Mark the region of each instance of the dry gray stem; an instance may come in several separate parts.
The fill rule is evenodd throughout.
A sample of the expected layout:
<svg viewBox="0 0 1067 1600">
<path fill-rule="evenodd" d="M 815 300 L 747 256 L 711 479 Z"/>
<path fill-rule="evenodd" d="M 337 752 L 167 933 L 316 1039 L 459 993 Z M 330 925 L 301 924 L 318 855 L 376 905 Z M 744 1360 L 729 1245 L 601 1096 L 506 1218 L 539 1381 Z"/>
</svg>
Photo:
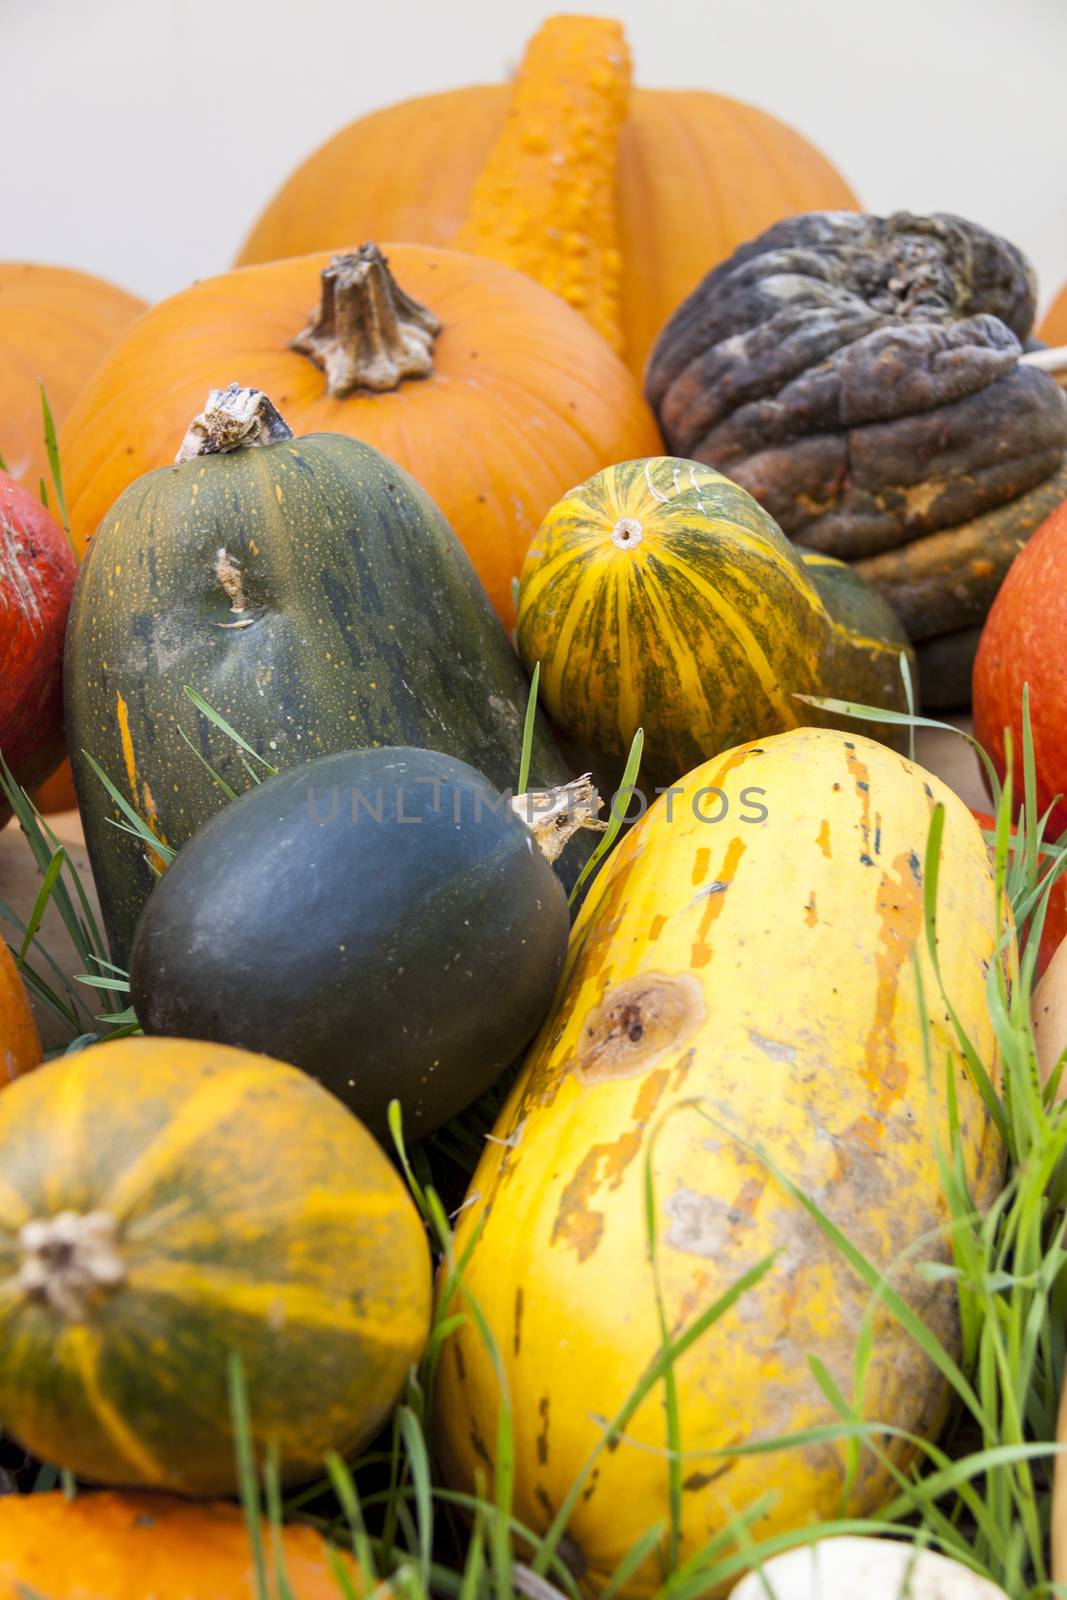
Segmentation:
<svg viewBox="0 0 1067 1600">
<path fill-rule="evenodd" d="M 191 423 L 175 459 L 178 464 L 203 456 L 282 442 L 293 437 L 293 433 L 267 396 L 260 391 L 232 383 L 224 390 L 214 390 L 210 392 L 203 412 Z"/>
</svg>

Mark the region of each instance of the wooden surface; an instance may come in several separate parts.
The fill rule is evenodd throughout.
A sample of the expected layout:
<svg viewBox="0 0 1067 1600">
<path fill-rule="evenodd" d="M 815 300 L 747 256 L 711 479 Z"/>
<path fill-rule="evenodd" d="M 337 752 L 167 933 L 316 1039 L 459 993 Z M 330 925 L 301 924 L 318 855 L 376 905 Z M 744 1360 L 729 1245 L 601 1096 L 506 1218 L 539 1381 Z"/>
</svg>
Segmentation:
<svg viewBox="0 0 1067 1600">
<path fill-rule="evenodd" d="M 957 791 L 969 806 L 984 809 L 988 804 L 974 751 L 955 732 L 921 729 L 916 734 L 916 759 Z M 0 901 L 6 902 L 23 921 L 29 918 L 41 881 L 27 845 L 16 824 L 11 823 L 0 832 Z M 49 825 L 68 850 L 96 908 L 96 900 L 77 811 L 50 816 Z M 56 911 L 48 908 L 40 935 L 63 971 L 70 977 L 84 969 L 71 944 Z M 65 1043 L 63 1029 L 46 1007 L 33 1003 L 46 1050 Z M 14 929 L 0 917 L 0 929 L 10 941 L 15 939 Z M 970 731 L 970 718 L 953 718 L 953 723 Z"/>
</svg>

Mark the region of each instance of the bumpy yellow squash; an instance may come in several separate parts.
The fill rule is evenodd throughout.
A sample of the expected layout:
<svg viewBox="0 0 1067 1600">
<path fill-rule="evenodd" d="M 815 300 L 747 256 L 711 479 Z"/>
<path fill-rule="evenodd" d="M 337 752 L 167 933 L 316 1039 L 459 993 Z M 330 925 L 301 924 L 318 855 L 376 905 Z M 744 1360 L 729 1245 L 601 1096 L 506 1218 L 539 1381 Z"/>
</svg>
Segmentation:
<svg viewBox="0 0 1067 1600">
<path fill-rule="evenodd" d="M 526 555 L 519 594 L 518 643 L 528 671 L 541 662 L 541 697 L 560 730 L 607 770 L 624 759 L 638 725 L 644 729 L 643 782 L 665 786 L 729 745 L 828 718 L 796 696 L 827 696 L 902 710 L 906 705 L 899 658 L 910 653 L 905 635 L 875 595 L 857 609 L 862 583 L 837 602 L 755 499 L 725 476 L 693 461 L 664 457 L 624 462 L 599 473 L 569 493 L 548 512 Z"/>
<path fill-rule="evenodd" d="M 923 854 L 935 802 L 946 808 L 938 893 L 939 952 L 947 994 L 995 1081 L 995 1044 L 983 991 L 998 932 L 988 855 L 975 819 L 939 780 L 878 743 L 830 729 L 801 729 L 737 749 L 691 773 L 677 794 L 657 801 L 612 857 L 577 920 L 555 1015 L 547 1020 L 475 1173 L 456 1248 L 474 1247 L 464 1279 L 496 1337 L 513 1409 L 517 1517 L 542 1530 L 662 1346 L 644 1212 L 646 1171 L 653 1176 L 658 1268 L 666 1326 L 673 1338 L 770 1253 L 774 1264 L 675 1364 L 683 1453 L 680 1560 L 688 1558 L 738 1512 L 769 1492 L 773 1505 L 751 1530 L 757 1538 L 834 1514 L 845 1482 L 845 1444 L 831 1441 L 747 1458 L 718 1453 L 836 1421 L 807 1361 L 818 1356 L 845 1395 L 853 1395 L 856 1341 L 871 1295 L 784 1180 L 811 1197 L 949 1348 L 959 1336 L 952 1288 L 917 1273 L 917 1262 L 948 1257 L 934 1139 L 949 1140 L 944 1063 L 952 1060 L 964 1165 L 976 1205 L 988 1205 L 1002 1173 L 1000 1141 L 965 1068 L 926 954 L 921 957 L 935 1073 L 927 1083 L 911 951 L 923 932 Z M 593 1593 L 645 1529 L 670 1515 L 664 1386 L 658 1382 L 586 1478 L 569 1524 L 572 1554 Z M 445 1348 L 439 1379 L 439 1441 L 449 1482 L 469 1488 L 494 1459 L 500 1383 L 472 1321 Z M 932 1436 L 943 1418 L 946 1391 L 937 1371 L 884 1307 L 877 1310 L 862 1409 L 866 1417 Z M 848 1515 L 870 1513 L 893 1494 L 892 1480 L 867 1452 L 848 1496 Z M 640 1597 L 656 1587 L 657 1560 L 650 1558 L 624 1591 Z M 908 1453 L 897 1439 L 884 1442 L 899 1465 Z"/>
</svg>

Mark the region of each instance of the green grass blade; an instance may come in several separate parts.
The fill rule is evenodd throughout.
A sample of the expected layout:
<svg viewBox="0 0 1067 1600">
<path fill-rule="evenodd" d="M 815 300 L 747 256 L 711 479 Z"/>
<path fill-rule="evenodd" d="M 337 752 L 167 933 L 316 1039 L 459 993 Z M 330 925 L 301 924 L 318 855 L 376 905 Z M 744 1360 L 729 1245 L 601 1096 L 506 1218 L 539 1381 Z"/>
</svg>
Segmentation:
<svg viewBox="0 0 1067 1600">
<path fill-rule="evenodd" d="M 235 1453 L 240 1502 L 244 1513 L 253 1560 L 253 1571 L 256 1589 L 255 1600 L 273 1600 L 268 1587 L 266 1562 L 262 1534 L 260 1501 L 247 1390 L 240 1354 L 230 1351 L 227 1363 L 228 1390 L 235 1445 Z"/>
<path fill-rule="evenodd" d="M 619 789 L 613 799 L 608 824 L 597 845 L 586 862 L 569 896 L 568 904 L 573 906 L 585 884 L 597 869 L 600 863 L 614 845 L 625 820 L 625 807 L 621 812 L 617 804 L 620 794 L 629 797 L 635 786 L 640 766 L 644 739 L 643 730 L 639 728 L 634 735 Z"/>
<path fill-rule="evenodd" d="M 56 428 L 43 381 L 39 381 L 45 447 L 61 523 L 76 558 L 78 554 L 73 541 L 62 475 Z"/>
<path fill-rule="evenodd" d="M 256 751 L 206 699 L 187 684 L 184 688 L 185 694 L 200 713 L 238 747 L 257 762 L 272 776 L 277 775 L 278 769 L 272 765 Z"/>
<path fill-rule="evenodd" d="M 168 863 L 173 860 L 177 852 L 158 838 L 113 783 L 103 769 L 87 751 L 82 751 L 95 775 L 102 784 L 113 801 L 128 821 L 138 838 L 147 846 L 150 851 Z"/>
<path fill-rule="evenodd" d="M 527 794 L 533 740 L 535 728 L 540 674 L 540 662 L 536 662 L 532 674 L 525 717 L 518 780 L 517 795 Z"/>
</svg>

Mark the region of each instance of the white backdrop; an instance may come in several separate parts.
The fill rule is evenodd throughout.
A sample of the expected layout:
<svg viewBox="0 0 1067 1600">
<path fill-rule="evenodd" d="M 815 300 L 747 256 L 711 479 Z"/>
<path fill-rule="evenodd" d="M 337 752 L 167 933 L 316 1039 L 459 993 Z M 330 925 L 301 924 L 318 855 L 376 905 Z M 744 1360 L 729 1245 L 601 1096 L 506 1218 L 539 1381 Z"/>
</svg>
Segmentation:
<svg viewBox="0 0 1067 1600">
<path fill-rule="evenodd" d="M 65 263 L 102 274 L 151 299 L 227 267 L 260 207 L 302 156 L 352 117 L 401 97 L 502 77 L 516 64 L 525 38 L 554 6 L 550 0 L 64 0 L 0 0 L 0 257 Z M 1045 302 L 1067 277 L 1066 0 L 613 0 L 572 6 L 625 20 L 641 83 L 647 86 L 711 88 L 759 104 L 809 135 L 845 173 L 869 210 L 953 210 L 1004 233 L 1027 252 L 1038 268 Z"/>
</svg>

